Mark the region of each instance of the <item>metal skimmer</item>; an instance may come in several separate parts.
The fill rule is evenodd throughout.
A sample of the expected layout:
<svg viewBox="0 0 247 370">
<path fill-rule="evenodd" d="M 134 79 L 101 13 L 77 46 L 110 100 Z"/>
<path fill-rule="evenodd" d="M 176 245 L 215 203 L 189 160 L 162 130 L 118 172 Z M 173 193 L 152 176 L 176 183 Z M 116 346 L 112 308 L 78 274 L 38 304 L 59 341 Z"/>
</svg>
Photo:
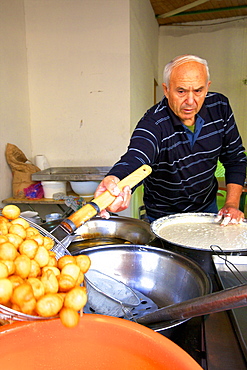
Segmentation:
<svg viewBox="0 0 247 370">
<path fill-rule="evenodd" d="M 85 278 L 88 295 L 88 301 L 84 309 L 84 313 L 93 313 L 106 315 L 129 319 L 134 321 L 145 314 L 148 309 L 151 312 L 155 311 L 158 307 L 153 301 L 138 291 L 132 289 L 122 282 L 111 277 L 96 270 L 90 270 L 86 273 Z"/>
</svg>

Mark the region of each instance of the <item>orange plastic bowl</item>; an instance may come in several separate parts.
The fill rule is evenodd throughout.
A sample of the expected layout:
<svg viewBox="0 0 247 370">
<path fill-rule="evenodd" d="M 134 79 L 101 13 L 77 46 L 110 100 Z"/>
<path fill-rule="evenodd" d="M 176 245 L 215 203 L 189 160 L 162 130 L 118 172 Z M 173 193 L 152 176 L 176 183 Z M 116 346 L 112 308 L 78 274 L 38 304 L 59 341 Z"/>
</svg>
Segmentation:
<svg viewBox="0 0 247 370">
<path fill-rule="evenodd" d="M 139 370 L 202 370 L 195 360 L 169 339 L 141 325 L 122 319 L 101 315 L 85 314 L 76 328 L 70 329 L 64 327 L 58 319 L 35 322 L 18 322 L 0 327 L 0 368 L 6 370 L 39 370 L 43 369 L 56 370 L 82 369 L 91 370 L 124 370 L 128 369 Z"/>
</svg>

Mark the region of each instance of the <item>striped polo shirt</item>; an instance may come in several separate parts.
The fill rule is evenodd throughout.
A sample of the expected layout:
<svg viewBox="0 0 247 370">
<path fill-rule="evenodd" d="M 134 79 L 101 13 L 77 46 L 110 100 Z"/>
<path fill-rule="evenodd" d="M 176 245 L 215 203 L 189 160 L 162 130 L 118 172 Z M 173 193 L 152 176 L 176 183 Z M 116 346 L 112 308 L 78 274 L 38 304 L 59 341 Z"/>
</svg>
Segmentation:
<svg viewBox="0 0 247 370">
<path fill-rule="evenodd" d="M 152 173 L 143 181 L 144 187 L 144 202 L 147 214 L 151 217 L 158 218 L 171 213 L 192 212 L 201 212 L 215 199 L 217 191 L 217 181 L 214 175 L 218 159 L 222 162 L 225 168 L 226 183 L 234 183 L 243 185 L 246 173 L 246 157 L 242 143 L 228 99 L 224 95 L 217 93 L 208 93 L 201 109 L 196 116 L 195 131 L 191 132 L 180 120 L 169 107 L 166 96 L 160 102 L 148 110 L 137 125 L 131 137 L 127 151 L 113 167 L 108 174 L 116 176 L 121 179 L 128 175 L 143 164 L 149 164 L 152 168 Z"/>
</svg>

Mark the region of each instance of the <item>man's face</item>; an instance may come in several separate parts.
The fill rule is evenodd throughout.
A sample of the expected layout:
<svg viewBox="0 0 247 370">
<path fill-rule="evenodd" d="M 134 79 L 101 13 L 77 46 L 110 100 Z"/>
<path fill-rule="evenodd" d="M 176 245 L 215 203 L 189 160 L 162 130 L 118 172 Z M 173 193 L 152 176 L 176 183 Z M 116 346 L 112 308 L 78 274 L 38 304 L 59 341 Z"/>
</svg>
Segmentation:
<svg viewBox="0 0 247 370">
<path fill-rule="evenodd" d="M 195 122 L 195 116 L 201 108 L 210 85 L 210 81 L 207 81 L 207 75 L 205 66 L 195 61 L 187 62 L 174 68 L 171 73 L 169 86 L 163 83 L 164 95 L 167 97 L 169 105 L 172 110 L 180 119 L 185 125 L 193 125 Z"/>
</svg>

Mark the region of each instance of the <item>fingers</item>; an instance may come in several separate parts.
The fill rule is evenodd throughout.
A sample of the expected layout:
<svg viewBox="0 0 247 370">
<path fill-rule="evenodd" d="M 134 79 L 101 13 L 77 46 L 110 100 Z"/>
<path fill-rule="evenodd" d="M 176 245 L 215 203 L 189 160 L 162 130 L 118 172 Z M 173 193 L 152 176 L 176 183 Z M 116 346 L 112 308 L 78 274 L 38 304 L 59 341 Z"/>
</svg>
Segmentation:
<svg viewBox="0 0 247 370">
<path fill-rule="evenodd" d="M 99 185 L 94 195 L 95 198 L 99 196 L 104 192 L 107 190 L 113 195 L 116 197 L 112 204 L 108 207 L 107 206 L 106 211 L 102 211 L 100 212 L 100 216 L 104 218 L 108 218 L 110 217 L 108 211 L 113 213 L 122 211 L 128 208 L 131 198 L 131 190 L 129 186 L 125 186 L 121 192 L 117 185 L 120 180 L 117 177 L 113 176 L 106 176 Z"/>
<path fill-rule="evenodd" d="M 123 188 L 123 189 L 113 202 L 108 208 L 107 206 L 107 210 L 111 212 L 119 212 L 124 210 L 127 209 L 130 203 L 131 197 L 131 190 L 129 186 L 127 186 Z"/>
<path fill-rule="evenodd" d="M 110 218 L 110 214 L 105 210 L 102 210 L 99 214 L 100 217 L 104 219 L 109 219 Z"/>
<path fill-rule="evenodd" d="M 101 182 L 97 188 L 95 193 L 94 195 L 95 199 L 97 197 L 107 190 L 112 194 L 112 195 L 117 196 L 120 194 L 120 190 L 117 186 L 117 183 L 120 181 L 119 178 L 118 178 L 114 176 L 106 176 Z"/>
<path fill-rule="evenodd" d="M 227 226 L 229 224 L 241 224 L 244 218 L 244 214 L 240 210 L 233 207 L 226 207 L 228 208 L 223 207 L 218 213 L 218 215 L 215 219 L 215 222 L 217 222 L 221 221 L 221 225 L 223 226 Z"/>
</svg>

